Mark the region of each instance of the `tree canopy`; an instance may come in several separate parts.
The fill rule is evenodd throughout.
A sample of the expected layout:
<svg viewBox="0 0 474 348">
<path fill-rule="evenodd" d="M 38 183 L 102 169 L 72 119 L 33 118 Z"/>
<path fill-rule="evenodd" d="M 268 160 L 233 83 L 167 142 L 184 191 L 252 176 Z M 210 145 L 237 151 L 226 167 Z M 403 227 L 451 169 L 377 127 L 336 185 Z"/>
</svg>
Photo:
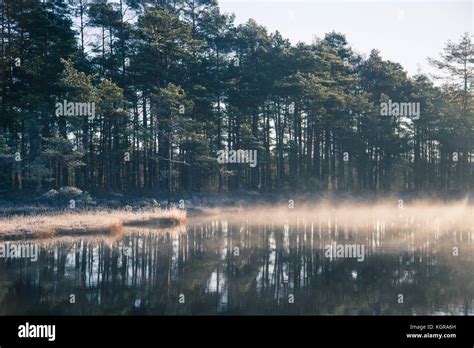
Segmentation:
<svg viewBox="0 0 474 348">
<path fill-rule="evenodd" d="M 400 64 L 387 60 L 374 48 L 367 57 L 356 54 L 342 33 L 331 32 L 313 42 L 292 44 L 278 32 L 271 33 L 253 20 L 236 26 L 233 16 L 221 12 L 216 0 L 159 0 L 73 1 L 3 0 L 0 4 L 1 63 L 0 70 L 0 192 L 35 191 L 70 185 L 94 192 L 161 193 L 254 190 L 262 192 L 418 192 L 461 193 L 474 188 L 474 118 L 472 81 L 474 70 L 474 46 L 471 35 L 460 33 L 459 42 L 448 42 L 439 57 L 431 57 L 430 62 L 440 73 L 436 78 L 423 75 L 409 76 Z M 224 149 L 258 150 L 258 161 L 255 167 L 240 163 L 217 163 L 217 152 Z M 56 114 L 55 105 L 64 101 L 75 103 L 94 103 L 95 116 Z M 403 112 L 419 106 L 418 118 Z M 396 111 L 390 115 L 381 114 L 382 105 Z"/>
</svg>

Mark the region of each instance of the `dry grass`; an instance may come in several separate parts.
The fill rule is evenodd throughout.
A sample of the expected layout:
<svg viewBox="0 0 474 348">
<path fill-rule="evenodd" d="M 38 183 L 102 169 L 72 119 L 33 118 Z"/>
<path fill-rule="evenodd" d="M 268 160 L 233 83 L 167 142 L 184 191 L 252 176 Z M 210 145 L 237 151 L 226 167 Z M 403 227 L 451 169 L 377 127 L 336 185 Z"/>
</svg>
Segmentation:
<svg viewBox="0 0 474 348">
<path fill-rule="evenodd" d="M 76 235 L 70 234 L 35 240 L 35 244 L 44 248 L 53 247 L 59 245 L 64 245 L 69 246 L 75 243 L 82 241 L 92 245 L 96 245 L 100 244 L 112 247 L 121 241 L 124 236 L 135 234 L 150 235 L 154 234 L 175 236 L 177 235 L 186 233 L 186 225 L 182 224 L 180 224 L 167 227 L 161 227 L 157 228 L 156 226 L 136 227 L 124 227 L 119 234 L 106 234 L 102 233 L 83 235 Z"/>
<path fill-rule="evenodd" d="M 124 210 L 87 212 L 80 212 L 76 213 L 72 212 L 64 212 L 51 215 L 19 216 L 0 218 L 0 240 L 43 239 L 64 236 L 83 236 L 101 234 L 112 236 L 119 235 L 123 232 L 123 228 L 127 226 L 134 226 L 163 227 L 177 225 L 186 220 L 186 212 L 177 209 L 169 210 L 156 209 L 136 212 Z"/>
</svg>

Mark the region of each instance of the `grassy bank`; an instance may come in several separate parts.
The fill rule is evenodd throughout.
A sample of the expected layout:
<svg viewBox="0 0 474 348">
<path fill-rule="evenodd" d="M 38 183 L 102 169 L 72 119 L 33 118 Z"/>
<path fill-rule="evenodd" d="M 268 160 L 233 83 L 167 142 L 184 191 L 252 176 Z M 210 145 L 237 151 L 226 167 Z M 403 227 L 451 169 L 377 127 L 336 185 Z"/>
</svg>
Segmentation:
<svg viewBox="0 0 474 348">
<path fill-rule="evenodd" d="M 0 240 L 12 240 L 35 239 L 50 238 L 64 236 L 75 236 L 101 234 L 114 235 L 122 233 L 124 227 L 130 226 L 135 227 L 142 226 L 167 227 L 180 224 L 186 220 L 186 212 L 178 209 L 165 210 L 155 209 L 140 211 L 116 210 L 111 211 L 77 212 L 57 213 L 50 215 L 20 216 L 4 217 L 0 219 Z"/>
</svg>

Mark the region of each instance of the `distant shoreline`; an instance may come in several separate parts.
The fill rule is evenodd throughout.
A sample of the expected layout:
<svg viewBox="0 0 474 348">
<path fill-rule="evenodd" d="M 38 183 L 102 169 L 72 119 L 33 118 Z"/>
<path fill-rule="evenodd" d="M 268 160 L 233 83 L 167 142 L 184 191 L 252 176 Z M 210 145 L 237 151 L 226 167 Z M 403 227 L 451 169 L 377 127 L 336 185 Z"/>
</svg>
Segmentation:
<svg viewBox="0 0 474 348">
<path fill-rule="evenodd" d="M 414 193 L 410 192 L 398 193 L 364 193 L 290 192 L 283 191 L 276 193 L 272 192 L 242 191 L 219 193 L 215 192 L 175 193 L 169 202 L 164 194 L 132 195 L 119 193 L 91 194 L 74 187 L 64 187 L 68 190 L 59 189 L 59 192 L 53 190 L 33 196 L 29 194 L 9 196 L 0 195 L 0 217 L 46 215 L 61 213 L 82 212 L 111 211 L 126 210 L 135 212 L 152 209 L 174 209 L 185 210 L 191 214 L 198 213 L 203 209 L 237 207 L 248 207 L 261 205 L 278 206 L 291 204 L 296 207 L 308 204 L 316 204 L 322 202 L 330 202 L 336 205 L 346 202 L 373 203 L 392 201 L 396 204 L 400 200 L 407 202 L 419 200 L 424 200 L 441 203 L 449 203 L 455 201 L 465 200 L 467 204 L 473 204 L 473 194 L 469 192 L 429 193 Z M 74 209 L 70 206 L 72 199 L 74 203 Z M 55 195 L 51 195 L 50 191 L 55 191 Z"/>
<path fill-rule="evenodd" d="M 241 221 L 249 218 L 258 223 L 285 223 L 289 218 L 304 219 L 317 219 L 322 222 L 329 217 L 337 217 L 338 221 L 346 221 L 347 225 L 356 226 L 358 222 L 364 224 L 371 219 L 378 219 L 399 222 L 405 218 L 421 217 L 433 220 L 443 216 L 450 220 L 455 216 L 463 223 L 470 219 L 474 211 L 471 198 L 468 194 L 464 199 L 442 199 L 410 197 L 404 198 L 393 196 L 369 198 L 365 197 L 319 197 L 316 201 L 304 196 L 287 199 L 283 196 L 249 195 L 232 196 L 224 195 L 217 197 L 202 196 L 168 202 L 145 198 L 141 201 L 134 198 L 123 196 L 122 206 L 116 208 L 99 205 L 80 207 L 72 209 L 63 207 L 59 204 L 28 205 L 14 204 L 6 206 L 0 205 L 0 241 L 39 239 L 74 236 L 75 237 L 97 235 L 114 237 L 122 234 L 124 227 L 142 227 L 159 229 L 180 225 L 189 218 L 194 221 L 221 218 L 231 221 Z"/>
</svg>

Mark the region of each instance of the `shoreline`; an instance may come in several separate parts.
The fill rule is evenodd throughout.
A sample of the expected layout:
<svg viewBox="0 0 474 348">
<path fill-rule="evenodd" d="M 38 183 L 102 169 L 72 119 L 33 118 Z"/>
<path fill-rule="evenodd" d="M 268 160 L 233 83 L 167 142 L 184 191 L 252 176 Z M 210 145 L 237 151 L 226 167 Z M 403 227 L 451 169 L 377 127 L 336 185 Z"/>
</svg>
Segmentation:
<svg viewBox="0 0 474 348">
<path fill-rule="evenodd" d="M 405 203 L 416 201 L 428 201 L 440 204 L 450 204 L 457 201 L 464 200 L 469 204 L 474 204 L 474 192 L 450 193 L 415 193 L 411 192 L 399 193 L 346 193 L 308 192 L 298 193 L 278 192 L 239 191 L 223 193 L 174 193 L 170 201 L 162 194 L 132 195 L 111 192 L 111 193 L 94 195 L 74 187 L 66 187 L 59 188 L 59 191 L 53 190 L 33 196 L 26 194 L 11 196 L 0 195 L 0 217 L 64 213 L 76 211 L 85 212 L 128 210 L 137 212 L 142 210 L 157 209 L 181 209 L 189 212 L 200 211 L 206 209 L 238 207 L 248 207 L 264 205 L 271 206 L 279 206 L 292 203 L 295 207 L 305 205 L 313 205 L 330 202 L 334 205 L 347 203 L 376 204 L 389 201 L 397 202 L 402 199 Z"/>
<path fill-rule="evenodd" d="M 43 214 L 38 215 L 16 216 L 0 217 L 0 241 L 11 241 L 54 238 L 58 237 L 99 235 L 116 236 L 121 235 L 125 227 L 139 227 L 144 226 L 156 228 L 165 228 L 183 224 L 186 220 L 186 212 L 181 210 L 173 209 L 169 210 L 155 209 L 150 209 L 137 212 L 132 212 L 128 210 L 100 211 L 90 211 L 58 212 L 47 215 Z"/>
<path fill-rule="evenodd" d="M 74 187 L 64 187 L 53 197 L 42 195 L 32 199 L 19 199 L 13 203 L 0 199 L 0 241 L 54 238 L 72 236 L 89 236 L 94 235 L 111 236 L 122 235 L 124 227 L 137 227 L 164 228 L 179 225 L 188 219 L 210 219 L 220 216 L 232 220 L 243 215 L 255 217 L 265 215 L 270 222 L 281 218 L 316 215 L 333 214 L 351 215 L 349 221 L 357 220 L 358 214 L 348 214 L 343 211 L 350 210 L 366 216 L 375 214 L 373 208 L 381 209 L 385 216 L 409 214 L 412 207 L 424 207 L 416 213 L 424 215 L 430 209 L 430 216 L 441 215 L 454 206 L 459 209 L 472 211 L 473 201 L 469 193 L 461 197 L 438 197 L 414 195 L 365 195 L 355 196 L 346 194 L 336 195 L 314 195 L 309 193 L 304 195 L 268 194 L 241 191 L 234 194 L 201 194 L 176 196 L 171 201 L 161 200 L 159 196 L 151 197 L 140 197 L 117 194 L 95 197 Z M 75 208 L 70 208 L 73 201 Z M 435 215 L 431 208 L 436 208 Z"/>
</svg>

